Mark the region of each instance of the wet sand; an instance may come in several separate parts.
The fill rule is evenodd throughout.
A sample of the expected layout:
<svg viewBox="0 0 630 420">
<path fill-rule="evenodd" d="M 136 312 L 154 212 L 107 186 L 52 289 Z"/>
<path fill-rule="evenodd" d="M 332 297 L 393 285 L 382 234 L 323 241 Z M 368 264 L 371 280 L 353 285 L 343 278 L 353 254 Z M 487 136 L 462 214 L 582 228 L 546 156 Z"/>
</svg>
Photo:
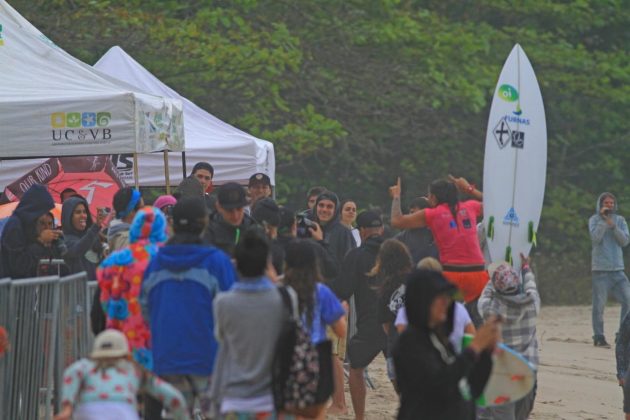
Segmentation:
<svg viewBox="0 0 630 420">
<path fill-rule="evenodd" d="M 591 306 L 579 306 L 565 307 L 543 306 L 538 322 L 538 334 L 541 363 L 538 374 L 538 391 L 535 407 L 530 419 L 622 419 L 622 393 L 615 376 L 615 358 L 614 345 L 612 349 L 595 348 L 592 343 L 591 316 Z M 379 356 L 368 369 L 369 375 L 377 389 L 367 391 L 366 418 L 372 420 L 395 418 L 398 406 L 397 397 L 386 375 L 384 358 Z M 619 306 L 606 307 L 605 316 L 605 331 L 608 342 L 613 343 L 619 320 Z M 349 414 L 344 416 L 328 416 L 332 419 L 349 420 L 354 419 L 349 391 L 346 384 L 346 401 L 348 405 Z"/>
</svg>

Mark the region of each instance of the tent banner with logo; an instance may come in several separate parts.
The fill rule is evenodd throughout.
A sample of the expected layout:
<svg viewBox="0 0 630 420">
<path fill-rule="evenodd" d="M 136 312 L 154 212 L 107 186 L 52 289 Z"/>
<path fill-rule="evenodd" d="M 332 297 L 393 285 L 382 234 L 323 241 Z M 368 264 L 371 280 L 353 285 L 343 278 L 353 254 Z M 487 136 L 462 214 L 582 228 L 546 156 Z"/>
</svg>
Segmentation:
<svg viewBox="0 0 630 420">
<path fill-rule="evenodd" d="M 76 59 L 55 45 L 4 1 L 0 0 L 0 100 L 0 158 L 41 157 L 122 153 L 146 153 L 166 150 L 184 151 L 183 107 L 180 100 L 153 95 L 103 74 Z"/>
</svg>

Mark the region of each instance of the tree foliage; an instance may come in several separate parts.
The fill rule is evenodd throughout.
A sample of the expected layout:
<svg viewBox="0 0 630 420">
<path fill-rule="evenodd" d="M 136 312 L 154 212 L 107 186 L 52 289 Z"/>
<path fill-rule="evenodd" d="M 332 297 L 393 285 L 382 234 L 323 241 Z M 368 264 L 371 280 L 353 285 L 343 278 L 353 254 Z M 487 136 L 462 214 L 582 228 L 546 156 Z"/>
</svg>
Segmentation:
<svg viewBox="0 0 630 420">
<path fill-rule="evenodd" d="M 622 0 L 534 0 L 522 3 L 503 0 L 458 1 L 454 0 L 237 0 L 159 1 L 15 0 L 11 4 L 60 46 L 91 65 L 113 45 L 119 45 L 169 85 L 221 119 L 275 143 L 279 199 L 300 208 L 307 188 L 318 183 L 359 201 L 359 207 L 387 206 L 386 188 L 400 173 L 406 198 L 423 194 L 430 180 L 451 173 L 463 175 L 481 185 L 484 139 L 491 98 L 502 64 L 515 43 L 522 44 L 539 78 L 546 109 L 549 144 L 547 191 L 540 232 L 541 265 L 565 268 L 570 276 L 588 277 L 588 251 L 590 247 L 586 225 L 599 191 L 610 190 L 618 195 L 622 209 L 629 196 L 628 175 L 630 120 L 625 115 L 630 99 L 630 11 Z"/>
</svg>

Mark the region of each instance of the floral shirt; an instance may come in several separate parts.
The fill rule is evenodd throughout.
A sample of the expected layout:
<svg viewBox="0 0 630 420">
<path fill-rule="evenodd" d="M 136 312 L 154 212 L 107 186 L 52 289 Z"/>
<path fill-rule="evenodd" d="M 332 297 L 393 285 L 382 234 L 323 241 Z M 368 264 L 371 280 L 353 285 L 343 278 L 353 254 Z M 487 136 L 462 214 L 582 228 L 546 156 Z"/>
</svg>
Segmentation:
<svg viewBox="0 0 630 420">
<path fill-rule="evenodd" d="M 178 390 L 168 383 L 147 372 L 143 372 L 131 362 L 122 360 L 115 366 L 97 370 L 95 362 L 89 359 L 81 359 L 69 366 L 64 372 L 62 394 L 62 404 L 70 404 L 74 406 L 96 402 L 111 402 L 126 403 L 136 407 L 136 396 L 141 389 L 162 402 L 175 419 L 190 419 L 183 396 Z"/>
</svg>

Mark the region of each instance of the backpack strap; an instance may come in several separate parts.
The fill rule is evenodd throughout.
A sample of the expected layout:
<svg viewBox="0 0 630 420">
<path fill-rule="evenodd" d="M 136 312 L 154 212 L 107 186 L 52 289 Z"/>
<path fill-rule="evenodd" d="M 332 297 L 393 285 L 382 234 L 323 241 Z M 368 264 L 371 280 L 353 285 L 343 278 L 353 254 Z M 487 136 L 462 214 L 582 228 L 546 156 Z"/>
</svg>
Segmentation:
<svg viewBox="0 0 630 420">
<path fill-rule="evenodd" d="M 282 298 L 283 303 L 285 307 L 288 311 L 290 320 L 295 322 L 300 323 L 300 320 L 298 308 L 297 297 L 295 291 L 289 286 L 281 286 L 277 288 Z"/>
</svg>

